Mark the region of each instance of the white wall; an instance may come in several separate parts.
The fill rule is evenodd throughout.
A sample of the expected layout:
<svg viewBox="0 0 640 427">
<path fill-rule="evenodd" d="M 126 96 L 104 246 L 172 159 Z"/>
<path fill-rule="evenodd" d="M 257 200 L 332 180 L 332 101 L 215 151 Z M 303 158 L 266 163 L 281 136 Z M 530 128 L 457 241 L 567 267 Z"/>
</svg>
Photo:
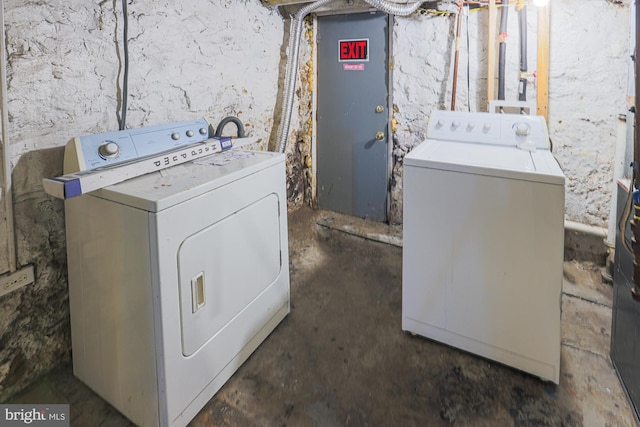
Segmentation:
<svg viewBox="0 0 640 427">
<path fill-rule="evenodd" d="M 548 124 L 555 153 L 567 176 L 566 197 L 566 219 L 606 227 L 608 214 L 618 114 L 626 112 L 626 97 L 630 0 L 615 2 L 604 0 L 551 0 L 551 38 L 549 120 Z M 454 18 L 413 16 L 406 18 L 397 18 L 394 30 L 394 102 L 398 107 L 394 152 L 396 161 L 392 184 L 393 220 L 401 222 L 402 157 L 424 138 L 429 114 L 434 109 L 450 109 L 451 98 L 453 41 L 450 36 L 454 29 Z M 487 87 L 486 38 L 488 15 L 487 10 L 469 13 L 469 50 L 464 36 L 461 46 L 456 110 L 486 111 Z M 509 14 L 507 53 L 506 100 L 517 100 L 518 66 L 518 36 L 516 11 L 512 8 Z M 536 70 L 536 43 L 537 21 L 535 7 L 530 7 L 528 28 L 529 70 Z M 535 80 L 530 79 L 528 99 L 536 100 Z M 467 90 L 467 51 L 470 55 L 470 91 Z"/>
<path fill-rule="evenodd" d="M 42 372 L 69 358 L 70 347 L 66 275 L 63 205 L 42 192 L 41 179 L 61 174 L 63 147 L 72 136 L 117 130 L 118 74 L 121 69 L 123 20 L 120 1 L 89 2 L 82 0 L 39 0 L 27 2 L 8 0 L 4 2 L 7 39 L 8 71 L 9 154 L 13 167 L 14 190 L 19 264 L 34 264 L 36 273 L 34 284 L 0 298 L 0 399 L 19 389 Z M 284 21 L 277 12 L 263 7 L 259 0 L 193 0 L 188 2 L 136 0 L 129 3 L 130 66 L 128 128 L 203 117 L 215 125 L 226 115 L 237 115 L 242 119 L 249 134 L 261 138 L 260 148 L 266 147 L 273 125 Z M 0 256 L 0 273 L 7 270 L 6 249 L 4 258 Z M 235 129 L 230 125 L 227 134 Z"/>
<path fill-rule="evenodd" d="M 628 6 L 632 0 L 626 0 L 623 5 L 604 0 L 592 0 L 581 2 L 573 0 L 554 0 L 551 15 L 552 28 L 550 70 L 549 128 L 556 152 L 567 176 L 566 211 L 568 219 L 589 224 L 606 226 L 608 214 L 615 149 L 618 114 L 628 111 L 626 102 L 629 53 L 628 35 L 630 18 Z"/>
</svg>

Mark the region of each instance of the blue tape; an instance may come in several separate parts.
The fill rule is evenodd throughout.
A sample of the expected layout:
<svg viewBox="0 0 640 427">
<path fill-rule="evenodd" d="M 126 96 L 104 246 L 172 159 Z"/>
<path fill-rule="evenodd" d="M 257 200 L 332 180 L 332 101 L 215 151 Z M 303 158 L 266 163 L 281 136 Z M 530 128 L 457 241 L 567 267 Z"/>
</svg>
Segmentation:
<svg viewBox="0 0 640 427">
<path fill-rule="evenodd" d="M 74 180 L 64 181 L 64 193 L 65 199 L 81 195 L 82 193 L 81 184 L 79 179 L 72 179 Z"/>
<path fill-rule="evenodd" d="M 217 137 L 214 139 L 218 139 L 220 142 L 221 150 L 224 151 L 232 148 L 233 147 L 233 143 L 230 137 Z"/>
</svg>

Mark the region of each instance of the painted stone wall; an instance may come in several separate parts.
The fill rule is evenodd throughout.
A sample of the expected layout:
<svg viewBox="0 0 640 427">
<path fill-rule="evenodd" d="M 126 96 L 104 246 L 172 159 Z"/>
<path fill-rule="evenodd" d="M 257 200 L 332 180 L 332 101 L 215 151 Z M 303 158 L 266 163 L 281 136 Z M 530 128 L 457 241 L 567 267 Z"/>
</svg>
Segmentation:
<svg viewBox="0 0 640 427">
<path fill-rule="evenodd" d="M 592 0 L 587 2 L 575 0 L 551 0 L 551 35 L 549 129 L 555 153 L 567 177 L 566 194 L 566 219 L 606 227 L 608 215 L 617 126 L 617 115 L 626 111 L 626 99 L 629 17 L 629 1 Z M 413 17 L 397 18 L 394 30 L 394 64 L 393 96 L 397 111 L 398 128 L 394 138 L 394 170 L 392 178 L 392 222 L 402 222 L 402 161 L 405 154 L 425 137 L 429 113 L 434 109 L 450 109 L 451 98 L 453 17 Z M 486 111 L 487 69 L 486 58 L 488 11 L 472 12 L 468 15 L 469 43 L 467 47 L 464 17 L 461 46 L 456 110 Z M 516 12 L 512 9 L 509 14 L 507 50 L 506 100 L 517 100 L 518 64 L 518 33 Z M 537 19 L 535 7 L 530 7 L 528 28 L 529 70 L 536 70 L 536 43 Z M 528 99 L 536 100 L 535 79 L 529 76 Z M 467 56 L 469 60 L 469 91 L 467 87 Z"/>
<path fill-rule="evenodd" d="M 19 265 L 34 264 L 36 276 L 35 283 L 0 298 L 0 402 L 56 364 L 70 359 L 70 341 L 63 203 L 43 193 L 41 179 L 61 174 L 63 147 L 72 136 L 117 130 L 122 75 L 122 36 L 123 22 L 121 1 L 88 2 L 79 0 L 29 1 L 8 0 L 4 2 L 7 40 L 8 70 L 8 136 L 13 173 L 18 255 Z M 261 139 L 255 148 L 266 148 L 273 127 L 284 21 L 277 11 L 264 8 L 258 0 L 197 0 L 186 2 L 129 0 L 129 106 L 126 125 L 130 128 L 203 117 L 215 125 L 227 115 L 238 115 L 244 122 L 248 134 Z M 234 127 L 229 126 L 225 133 L 230 135 Z"/>
<path fill-rule="evenodd" d="M 617 132 L 617 116 L 626 112 L 629 47 L 628 37 L 630 18 L 628 0 L 623 2 L 594 0 L 578 5 L 572 0 L 555 0 L 551 14 L 552 37 L 551 42 L 550 77 L 549 128 L 557 156 L 567 176 L 566 207 L 567 218 L 574 221 L 607 227 Z"/>
</svg>

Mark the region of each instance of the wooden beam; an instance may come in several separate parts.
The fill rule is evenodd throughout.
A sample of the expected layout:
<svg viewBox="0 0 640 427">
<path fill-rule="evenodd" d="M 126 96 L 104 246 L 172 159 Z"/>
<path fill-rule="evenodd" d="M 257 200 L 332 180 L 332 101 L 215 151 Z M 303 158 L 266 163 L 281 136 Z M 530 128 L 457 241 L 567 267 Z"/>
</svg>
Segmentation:
<svg viewBox="0 0 640 427">
<path fill-rule="evenodd" d="M 487 78 L 487 110 L 490 101 L 495 99 L 495 52 L 497 36 L 496 19 L 497 9 L 496 4 L 496 0 L 489 0 L 489 7 L 488 40 L 487 59 L 488 63 Z"/>
<path fill-rule="evenodd" d="M 537 50 L 537 91 L 536 96 L 537 114 L 544 116 L 548 122 L 549 98 L 549 71 L 550 49 L 550 4 L 538 8 Z"/>
</svg>

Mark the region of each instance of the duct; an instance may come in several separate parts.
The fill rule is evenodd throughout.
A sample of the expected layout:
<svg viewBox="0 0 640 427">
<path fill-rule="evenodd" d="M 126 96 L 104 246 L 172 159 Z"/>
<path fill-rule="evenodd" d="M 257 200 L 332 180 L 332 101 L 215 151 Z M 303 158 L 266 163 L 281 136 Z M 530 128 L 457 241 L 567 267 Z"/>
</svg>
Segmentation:
<svg viewBox="0 0 640 427">
<path fill-rule="evenodd" d="M 293 106 L 293 100 L 295 88 L 295 75 L 298 63 L 299 47 L 302 30 L 303 21 L 306 16 L 314 10 L 324 5 L 329 3 L 334 0 L 319 0 L 300 9 L 296 15 L 291 18 L 290 35 L 288 49 L 288 61 L 286 67 L 284 86 L 284 93 L 281 117 L 281 122 L 277 134 L 277 151 L 284 152 L 286 146 L 286 142 Z"/>
<path fill-rule="evenodd" d="M 323 6 L 335 0 L 319 0 L 300 9 L 291 20 L 290 35 L 288 49 L 288 61 L 286 67 L 284 86 L 284 92 L 280 126 L 279 126 L 276 138 L 277 142 L 276 150 L 282 153 L 285 151 L 287 142 L 294 100 L 295 84 L 295 76 L 298 65 L 299 48 L 304 18 L 310 13 L 322 6 Z M 384 0 L 363 0 L 363 1 L 379 10 L 392 15 L 407 16 L 413 13 L 421 6 L 422 2 L 418 2 L 410 4 L 394 4 Z"/>
</svg>

